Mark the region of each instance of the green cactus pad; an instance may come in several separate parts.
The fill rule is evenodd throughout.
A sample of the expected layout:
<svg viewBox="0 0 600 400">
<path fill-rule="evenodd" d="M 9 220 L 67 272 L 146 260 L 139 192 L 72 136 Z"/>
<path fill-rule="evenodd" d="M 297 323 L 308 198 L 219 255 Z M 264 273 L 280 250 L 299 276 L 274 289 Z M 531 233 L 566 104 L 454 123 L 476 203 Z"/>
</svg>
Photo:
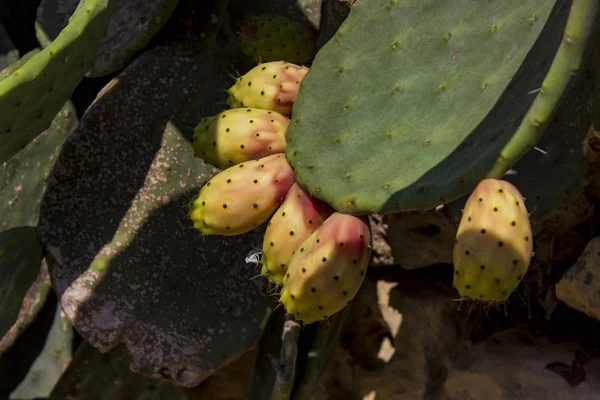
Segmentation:
<svg viewBox="0 0 600 400">
<path fill-rule="evenodd" d="M 586 49 L 599 8 L 597 1 L 567 0 L 510 0 L 499 7 L 495 2 L 462 0 L 451 2 L 438 0 L 418 1 L 362 0 L 355 3 L 348 17 L 331 40 L 319 52 L 301 86 L 288 132 L 287 156 L 296 172 L 298 181 L 315 197 L 328 202 L 340 211 L 356 214 L 392 212 L 429 209 L 458 198 L 472 190 L 483 177 L 501 175 L 535 144 L 564 92 Z"/>
<path fill-rule="evenodd" d="M 6 353 L 13 345 L 17 339 L 36 318 L 41 309 L 46 302 L 51 289 L 51 284 L 47 264 L 43 260 L 37 279 L 29 288 L 24 298 L 16 321 L 5 335 L 0 340 L 0 357 Z"/>
<path fill-rule="evenodd" d="M 87 77 L 97 77 L 112 73 L 126 66 L 163 26 L 169 18 L 177 5 L 179 0 L 120 0 L 116 4 L 110 18 L 106 34 L 97 49 L 94 62 L 87 73 Z M 43 0 L 37 11 L 36 31 L 38 39 L 43 46 L 47 46 L 57 37 L 67 24 L 71 15 L 78 5 L 79 0 Z"/>
<path fill-rule="evenodd" d="M 297 64 L 305 64 L 312 60 L 316 51 L 316 38 L 312 30 L 301 24 L 283 16 L 271 15 L 262 15 L 249 18 L 243 23 L 238 36 L 242 52 L 258 63 L 283 60 Z"/>
<path fill-rule="evenodd" d="M 131 367 L 135 371 L 148 376 L 172 380 L 183 386 L 193 386 L 254 345 L 274 304 L 262 289 L 260 281 L 250 279 L 258 273 L 257 267 L 244 263 L 248 252 L 260 247 L 262 230 L 230 238 L 200 236 L 190 221 L 188 204 L 199 190 L 218 170 L 195 157 L 191 142 L 194 127 L 202 116 L 198 111 L 211 115 L 223 109 L 230 71 L 223 70 L 224 58 L 234 60 L 223 43 L 211 47 L 219 30 L 209 19 L 219 1 L 189 2 L 174 26 L 191 29 L 189 42 L 162 45 L 142 54 L 115 79 L 106 86 L 72 132 L 50 176 L 40 215 L 39 235 L 48 253 L 50 272 L 64 310 L 80 334 L 94 346 L 105 351 L 123 343 L 132 356 Z"/>
<path fill-rule="evenodd" d="M 27 53 L 22 57 L 17 60 L 0 71 L 0 80 L 4 79 L 24 65 L 30 59 L 42 50 L 38 48 L 35 48 Z M 2 68 L 2 65 L 0 65 L 0 68 Z"/>
<path fill-rule="evenodd" d="M 70 19 L 69 24 L 60 34 L 53 43 L 32 57 L 24 65 L 0 82 L 0 140 L 3 144 L 0 148 L 0 163 L 4 162 L 19 151 L 42 131 L 48 128 L 54 118 L 84 76 L 91 64 L 97 47 L 105 32 L 109 15 L 115 0 L 82 0 Z"/>
<path fill-rule="evenodd" d="M 37 238 L 35 228 L 31 227 L 19 227 L 0 232 L 0 338 L 6 334 L 17 319 L 24 298 L 28 290 L 38 275 L 43 255 L 42 247 Z"/>
<path fill-rule="evenodd" d="M 54 386 L 61 376 L 71 359 L 72 353 L 73 330 L 69 322 L 65 317 L 61 315 L 61 307 L 57 305 L 53 324 L 47 337 L 44 347 L 29 370 L 25 378 L 19 385 L 10 395 L 9 400 L 25 400 L 41 398 L 47 398 L 52 390 Z"/>
<path fill-rule="evenodd" d="M 40 204 L 46 187 L 46 181 L 51 170 L 70 131 L 75 125 L 77 121 L 76 113 L 73 105 L 69 100 L 55 117 L 49 128 L 38 136 L 21 151 L 3 164 L 0 164 L 0 230 L 5 230 L 14 227 L 26 225 L 35 226 L 38 220 Z"/>
<path fill-rule="evenodd" d="M 107 353 L 102 353 L 85 341 L 80 345 L 75 353 L 71 362 L 50 394 L 49 400 L 63 400 L 67 399 L 92 400 L 186 400 L 182 389 L 169 382 L 145 377 L 131 371 L 128 366 L 130 358 L 123 348 L 119 347 Z"/>
</svg>

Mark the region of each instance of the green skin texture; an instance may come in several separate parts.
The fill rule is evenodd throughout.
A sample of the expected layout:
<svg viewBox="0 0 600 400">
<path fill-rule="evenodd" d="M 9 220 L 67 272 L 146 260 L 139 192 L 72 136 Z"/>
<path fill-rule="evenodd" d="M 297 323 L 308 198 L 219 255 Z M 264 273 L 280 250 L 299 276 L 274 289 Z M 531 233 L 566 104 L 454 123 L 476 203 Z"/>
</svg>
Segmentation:
<svg viewBox="0 0 600 400">
<path fill-rule="evenodd" d="M 229 363 L 255 344 L 274 303 L 251 278 L 258 272 L 244 263 L 248 252 L 261 243 L 262 229 L 232 238 L 200 237 L 189 218 L 188 204 L 198 190 L 219 171 L 194 156 L 192 145 L 193 129 L 201 117 L 215 114 L 224 108 L 224 91 L 229 85 L 229 71 L 222 69 L 226 62 L 243 58 L 234 42 L 216 42 L 221 26 L 210 23 L 211 14 L 220 15 L 221 0 L 189 2 L 175 14 L 172 35 L 188 38 L 186 42 L 160 44 L 141 55 L 105 87 L 72 131 L 48 180 L 49 184 L 42 202 L 38 228 L 40 239 L 46 247 L 50 273 L 63 309 L 79 333 L 94 346 L 105 351 L 123 344 L 131 355 L 131 368 L 140 374 L 173 381 L 183 386 L 194 386 L 220 367 Z"/>
<path fill-rule="evenodd" d="M 86 76 L 91 77 L 103 76 L 114 72 L 126 66 L 166 23 L 177 5 L 179 0 L 122 0 L 117 2 L 111 15 L 106 34 L 97 48 L 94 62 Z M 35 26 L 37 37 L 42 46 L 46 47 L 55 39 L 66 25 L 80 0 L 43 0 L 38 8 Z"/>
<path fill-rule="evenodd" d="M 595 16 L 596 4 L 588 1 L 576 0 L 571 11 L 566 1 L 512 1 L 500 7 L 491 2 L 394 1 L 362 0 L 354 5 L 348 17 L 331 40 L 319 52 L 301 86 L 288 132 L 287 156 L 296 172 L 298 181 L 315 197 L 329 203 L 339 211 L 360 215 L 375 212 L 384 213 L 429 209 L 456 199 L 469 192 L 486 176 L 505 172 L 539 136 L 544 127 L 545 116 L 555 109 L 592 31 L 589 21 Z M 568 56 L 574 59 L 573 63 L 565 61 L 565 51 L 557 51 L 570 10 L 570 18 L 583 23 L 574 25 Z M 544 91 L 542 101 L 528 93 L 540 87 L 545 78 L 558 86 L 557 92 Z M 530 129 L 518 129 L 531 107 L 532 112 L 545 111 Z M 570 68 L 552 69 L 546 76 L 551 64 L 569 64 Z M 593 17 L 577 18 L 580 9 L 590 11 Z M 327 98 L 327 102 L 314 100 Z"/>
<path fill-rule="evenodd" d="M 183 390 L 169 382 L 145 377 L 130 370 L 128 365 L 130 360 L 126 352 L 120 347 L 103 354 L 85 341 L 80 345 L 75 353 L 71 362 L 50 394 L 49 400 L 64 400 L 70 398 L 80 400 L 158 400 L 166 399 L 173 400 L 185 400 Z"/>
<path fill-rule="evenodd" d="M 263 15 L 248 19 L 242 27 L 240 35 L 240 45 L 242 52 L 258 63 L 283 60 L 297 64 L 304 64 L 309 62 L 314 56 L 316 52 L 315 38 L 312 32 L 305 26 L 285 17 L 273 15 Z"/>
<path fill-rule="evenodd" d="M 0 82 L 0 141 L 4 144 L 0 149 L 0 164 L 19 151 L 42 131 L 48 128 L 57 113 L 82 79 L 92 63 L 96 49 L 106 30 L 110 13 L 116 0 L 82 0 L 67 26 L 52 44 L 32 57 L 28 62 L 12 74 Z"/>
<path fill-rule="evenodd" d="M 41 398 L 47 398 L 62 374 L 64 369 L 71 359 L 72 351 L 73 330 L 69 322 L 65 317 L 61 316 L 61 309 L 58 305 L 55 312 L 55 319 L 50 331 L 46 339 L 46 342 L 41 352 L 32 365 L 23 381 L 19 385 L 10 395 L 10 400 L 15 400 Z"/>
<path fill-rule="evenodd" d="M 0 337 L 3 337 L 16 321 L 24 298 L 29 288 L 37 278 L 43 256 L 42 247 L 37 238 L 35 228 L 31 227 L 19 227 L 0 232 Z"/>
</svg>

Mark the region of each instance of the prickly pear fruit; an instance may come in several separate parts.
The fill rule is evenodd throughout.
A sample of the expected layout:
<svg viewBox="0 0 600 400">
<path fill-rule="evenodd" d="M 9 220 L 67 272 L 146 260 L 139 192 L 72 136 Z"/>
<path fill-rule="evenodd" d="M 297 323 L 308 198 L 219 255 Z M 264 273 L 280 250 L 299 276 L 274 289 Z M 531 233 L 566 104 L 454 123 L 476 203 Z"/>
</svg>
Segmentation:
<svg viewBox="0 0 600 400">
<path fill-rule="evenodd" d="M 454 267 L 454 285 L 461 296 L 486 301 L 504 301 L 518 285 L 528 268 L 532 257 L 533 243 L 528 213 L 522 196 L 515 186 L 503 180 L 486 179 L 480 182 L 467 200 L 457 234 L 453 253 Z"/>
<path fill-rule="evenodd" d="M 232 108 L 249 107 L 276 111 L 287 116 L 291 115 L 292 108 L 298 94 L 300 83 L 309 70 L 308 68 L 283 61 L 276 61 L 258 65 L 239 78 L 236 82 L 228 91 L 228 97 L 227 104 Z"/>
<path fill-rule="evenodd" d="M 193 146 L 196 156 L 208 163 L 222 169 L 247 161 L 268 156 L 272 154 L 283 153 L 287 149 L 285 133 L 289 124 L 288 118 L 274 111 L 246 108 L 237 108 L 224 111 L 216 115 L 202 119 L 195 129 L 193 140 Z"/>
<path fill-rule="evenodd" d="M 224 170 L 216 175 L 200 189 L 198 196 L 190 204 L 190 216 L 196 229 L 207 235 L 215 235 L 232 236 L 248 232 L 267 221 L 280 204 L 295 181 L 295 177 L 292 169 L 289 165 L 284 154 L 276 154 L 242 163 Z"/>
<path fill-rule="evenodd" d="M 289 263 L 295 251 L 310 234 L 320 227 L 332 211 L 327 204 L 311 197 L 301 189 L 298 184 L 294 184 L 291 188 L 282 204 L 273 216 L 270 221 L 264 237 L 262 252 L 262 275 L 267 277 L 270 282 L 281 286 Z"/>
<path fill-rule="evenodd" d="M 263 15 L 249 18 L 242 25 L 238 36 L 242 52 L 258 63 L 282 60 L 300 64 L 308 62 L 313 58 L 316 52 L 316 37 L 308 27 L 282 16 L 270 15 Z"/>
<path fill-rule="evenodd" d="M 372 251 L 370 229 L 366 218 L 335 212 L 325 220 L 322 226 L 310 235 L 297 249 L 290 262 L 283 284 L 280 300 L 288 313 L 293 315 L 298 320 L 308 324 L 325 319 L 343 309 L 356 295 L 362 285 Z"/>
</svg>

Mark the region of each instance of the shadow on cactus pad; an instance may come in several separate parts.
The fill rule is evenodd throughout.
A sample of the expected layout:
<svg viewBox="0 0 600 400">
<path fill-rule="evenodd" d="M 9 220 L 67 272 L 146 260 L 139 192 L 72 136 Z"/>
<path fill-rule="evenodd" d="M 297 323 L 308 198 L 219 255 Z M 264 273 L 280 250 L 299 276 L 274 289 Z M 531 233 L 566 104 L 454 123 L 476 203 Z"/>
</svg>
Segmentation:
<svg viewBox="0 0 600 400">
<path fill-rule="evenodd" d="M 194 156 L 191 141 L 194 127 L 202 116 L 211 115 L 223 109 L 230 72 L 223 69 L 225 56 L 231 63 L 236 53 L 229 53 L 227 42 L 215 43 L 220 26 L 209 22 L 211 13 L 218 14 L 220 9 L 216 1 L 190 4 L 181 13 L 177 26 L 194 27 L 189 42 L 162 45 L 141 55 L 101 92 L 69 137 L 50 177 L 40 216 L 39 235 L 48 253 L 50 272 L 67 316 L 84 338 L 104 352 L 123 343 L 132 357 L 131 368 L 145 375 L 171 380 L 183 386 L 195 386 L 216 370 L 256 344 L 272 305 L 259 281 L 250 279 L 260 271 L 253 265 L 245 265 L 245 255 L 261 244 L 261 230 L 230 238 L 199 236 L 189 217 L 188 205 L 194 194 L 218 171 Z"/>
</svg>

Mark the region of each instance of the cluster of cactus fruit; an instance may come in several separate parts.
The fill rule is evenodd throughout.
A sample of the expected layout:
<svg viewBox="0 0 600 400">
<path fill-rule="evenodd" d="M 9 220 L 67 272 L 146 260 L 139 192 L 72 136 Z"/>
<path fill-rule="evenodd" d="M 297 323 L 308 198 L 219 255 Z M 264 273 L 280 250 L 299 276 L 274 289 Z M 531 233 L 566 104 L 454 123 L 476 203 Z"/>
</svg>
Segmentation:
<svg viewBox="0 0 600 400">
<path fill-rule="evenodd" d="M 269 221 L 262 245 L 261 274 L 272 284 L 282 287 L 279 300 L 289 314 L 306 323 L 323 320 L 343 309 L 357 293 L 363 281 L 372 250 L 370 226 L 367 218 L 338 212 L 328 204 L 314 198 L 296 182 L 294 172 L 286 157 L 286 133 L 300 84 L 309 69 L 284 61 L 273 61 L 258 65 L 236 81 L 229 91 L 228 103 L 232 108 L 201 120 L 195 129 L 193 145 L 196 156 L 222 170 L 201 189 L 190 205 L 190 216 L 195 228 L 205 235 L 239 235 L 248 232 Z M 532 253 L 532 234 L 524 199 L 514 185 L 502 180 L 484 179 L 469 196 L 458 231 L 454 250 L 455 286 L 462 297 L 486 301 L 504 301 L 515 289 L 529 266 Z"/>
<path fill-rule="evenodd" d="M 295 174 L 286 157 L 286 132 L 290 122 L 289 118 L 303 78 L 308 73 L 308 68 L 284 61 L 272 61 L 258 65 L 237 80 L 230 89 L 227 104 L 234 107 L 202 120 L 195 128 L 193 146 L 196 156 L 223 170 L 203 186 L 190 204 L 190 217 L 195 228 L 205 235 L 231 236 L 246 233 L 269 221 L 262 245 L 261 274 L 271 283 L 282 287 L 279 301 L 294 318 L 307 324 L 326 319 L 344 308 L 357 293 L 364 280 L 372 250 L 369 222 L 366 218 L 336 212 L 327 204 L 311 197 L 295 180 Z"/>
</svg>

